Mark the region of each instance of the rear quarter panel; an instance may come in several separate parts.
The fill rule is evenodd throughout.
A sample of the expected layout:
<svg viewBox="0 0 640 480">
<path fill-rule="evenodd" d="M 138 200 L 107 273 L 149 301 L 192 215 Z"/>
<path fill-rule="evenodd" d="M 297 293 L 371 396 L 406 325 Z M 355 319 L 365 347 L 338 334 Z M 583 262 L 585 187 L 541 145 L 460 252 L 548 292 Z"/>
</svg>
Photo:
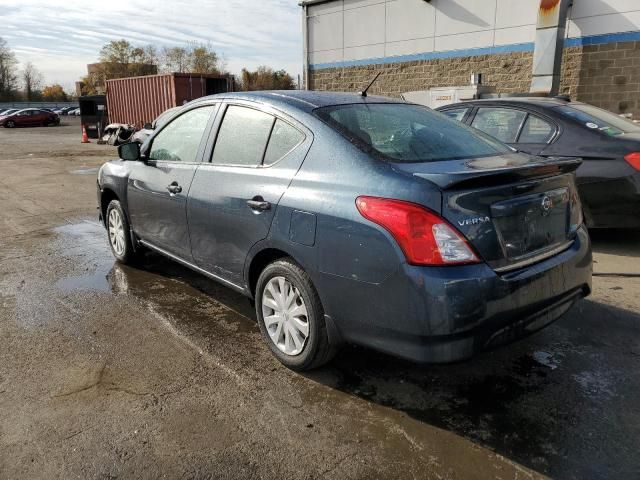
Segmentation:
<svg viewBox="0 0 640 480">
<path fill-rule="evenodd" d="M 309 273 L 317 287 L 327 313 L 331 313 L 339 298 L 350 295 L 338 286 L 337 278 L 358 283 L 379 284 L 397 272 L 405 261 L 404 255 L 395 241 L 387 231 L 362 217 L 355 206 L 357 196 L 364 195 L 401 199 L 421 204 L 440 212 L 441 194 L 435 185 L 394 169 L 392 165 L 373 159 L 314 117 L 311 121 L 315 140 L 301 168 L 280 201 L 268 239 L 256 248 L 274 247 L 283 249 L 292 255 Z M 292 241 L 291 222 L 297 211 L 315 215 L 315 235 L 313 245 Z"/>
</svg>

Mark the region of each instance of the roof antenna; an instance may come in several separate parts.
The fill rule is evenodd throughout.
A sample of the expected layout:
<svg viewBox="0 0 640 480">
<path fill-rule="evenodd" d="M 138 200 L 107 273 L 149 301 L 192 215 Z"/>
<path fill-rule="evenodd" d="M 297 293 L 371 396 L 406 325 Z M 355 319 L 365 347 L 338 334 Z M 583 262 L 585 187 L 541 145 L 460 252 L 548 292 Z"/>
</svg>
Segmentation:
<svg viewBox="0 0 640 480">
<path fill-rule="evenodd" d="M 382 72 L 378 72 L 377 74 L 367 87 L 361 92 L 361 96 L 363 97 L 367 97 L 367 93 L 369 89 L 375 82 L 378 78 Z"/>
</svg>

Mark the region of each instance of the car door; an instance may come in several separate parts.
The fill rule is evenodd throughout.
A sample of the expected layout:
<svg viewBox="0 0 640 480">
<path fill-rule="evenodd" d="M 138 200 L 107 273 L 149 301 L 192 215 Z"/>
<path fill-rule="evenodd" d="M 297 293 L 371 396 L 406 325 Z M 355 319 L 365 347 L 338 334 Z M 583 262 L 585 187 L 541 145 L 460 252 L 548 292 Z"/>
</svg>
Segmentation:
<svg viewBox="0 0 640 480">
<path fill-rule="evenodd" d="M 31 117 L 32 125 L 36 125 L 39 126 L 44 124 L 48 118 L 50 114 L 50 112 L 48 112 L 40 110 L 34 110 Z"/>
<path fill-rule="evenodd" d="M 40 112 L 37 110 L 31 110 L 30 109 L 29 114 L 26 118 L 29 126 L 38 126 L 40 123 Z"/>
<path fill-rule="evenodd" d="M 190 244 L 187 225 L 186 208 L 187 197 L 196 168 L 201 160 L 204 148 L 212 123 L 217 105 L 208 104 L 187 110 L 164 126 L 144 145 L 145 161 L 134 163 L 128 181 L 128 209 L 132 226 L 137 236 L 144 242 L 187 261 L 192 261 Z"/>
<path fill-rule="evenodd" d="M 31 124 L 31 111 L 29 110 L 25 110 L 19 112 L 14 115 L 14 121 L 16 125 L 21 126 L 30 126 Z"/>
<path fill-rule="evenodd" d="M 250 103 L 233 102 L 225 105 L 224 116 L 217 120 L 217 134 L 211 142 L 209 159 L 199 167 L 190 190 L 187 210 L 193 257 L 196 265 L 221 278 L 238 285 L 242 283 L 244 265 L 249 249 L 259 241 L 267 237 L 278 203 L 301 164 L 312 142 L 312 133 L 294 120 L 278 112 L 261 110 Z"/>
</svg>

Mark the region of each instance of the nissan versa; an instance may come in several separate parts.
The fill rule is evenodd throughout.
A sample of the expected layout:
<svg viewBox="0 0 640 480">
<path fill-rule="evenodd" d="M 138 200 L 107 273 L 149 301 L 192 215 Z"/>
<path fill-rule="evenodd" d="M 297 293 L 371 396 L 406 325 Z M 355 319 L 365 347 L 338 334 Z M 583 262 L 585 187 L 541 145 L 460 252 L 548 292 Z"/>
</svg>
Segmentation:
<svg viewBox="0 0 640 480">
<path fill-rule="evenodd" d="M 341 342 L 358 344 L 418 362 L 448 362 L 467 358 L 479 351 L 525 335 L 551 323 L 591 290 L 592 254 L 574 179 L 579 160 L 543 160 L 516 151 L 484 134 L 429 109 L 394 99 L 361 95 L 297 91 L 226 94 L 202 98 L 180 108 L 144 142 L 120 145 L 120 159 L 106 163 L 98 174 L 98 201 L 113 253 L 119 262 L 132 263 L 144 249 L 152 249 L 254 299 L 259 327 L 272 352 L 285 366 L 302 371 L 327 362 Z"/>
</svg>

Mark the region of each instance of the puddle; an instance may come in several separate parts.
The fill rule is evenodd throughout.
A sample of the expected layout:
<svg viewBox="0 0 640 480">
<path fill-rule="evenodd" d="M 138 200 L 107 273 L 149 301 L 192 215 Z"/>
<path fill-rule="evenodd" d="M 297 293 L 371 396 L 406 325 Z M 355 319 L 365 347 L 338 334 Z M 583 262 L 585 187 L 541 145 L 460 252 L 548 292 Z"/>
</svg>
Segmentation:
<svg viewBox="0 0 640 480">
<path fill-rule="evenodd" d="M 53 231 L 64 236 L 81 237 L 94 241 L 94 242 L 103 239 L 104 229 L 98 221 L 90 221 L 86 220 L 73 224 L 67 224 L 54 228 Z"/>
<path fill-rule="evenodd" d="M 96 175 L 99 170 L 99 167 L 96 167 L 92 168 L 87 168 L 70 171 L 71 174 L 78 175 Z"/>
<path fill-rule="evenodd" d="M 102 271 L 98 271 L 91 274 L 65 277 L 56 282 L 56 287 L 63 292 L 82 291 L 100 291 L 109 292 L 111 290 L 107 275 Z"/>
<path fill-rule="evenodd" d="M 109 292 L 113 289 L 109 280 L 114 269 L 114 260 L 110 253 L 104 228 L 98 222 L 84 221 L 78 223 L 65 225 L 55 228 L 54 232 L 59 235 L 57 240 L 54 244 L 55 248 L 65 257 L 73 259 L 79 267 L 85 265 L 85 272 L 78 274 L 76 268 L 74 274 L 61 278 L 54 284 L 56 288 L 66 293 L 77 291 L 92 291 Z"/>
</svg>

